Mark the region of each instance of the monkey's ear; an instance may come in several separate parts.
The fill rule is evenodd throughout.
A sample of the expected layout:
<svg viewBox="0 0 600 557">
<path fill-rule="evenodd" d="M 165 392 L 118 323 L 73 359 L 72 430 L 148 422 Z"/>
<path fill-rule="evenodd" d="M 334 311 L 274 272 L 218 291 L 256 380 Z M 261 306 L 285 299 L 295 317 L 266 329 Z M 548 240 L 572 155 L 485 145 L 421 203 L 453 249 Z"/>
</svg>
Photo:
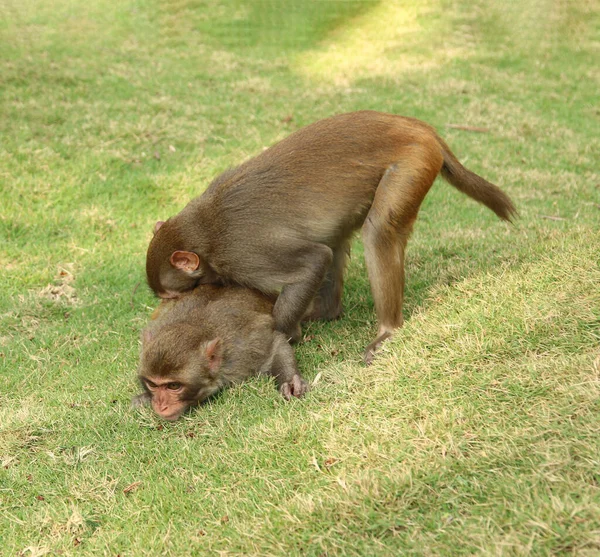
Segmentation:
<svg viewBox="0 0 600 557">
<path fill-rule="evenodd" d="M 171 254 L 170 261 L 171 265 L 176 268 L 188 272 L 192 272 L 198 269 L 200 265 L 200 258 L 196 253 L 187 251 L 176 251 Z"/>
<path fill-rule="evenodd" d="M 222 343 L 221 339 L 217 337 L 206 344 L 204 348 L 204 352 L 207 359 L 210 371 L 214 373 L 218 370 L 221 365 L 222 361 Z"/>
<path fill-rule="evenodd" d="M 165 221 L 157 221 L 154 227 L 154 229 L 153 231 L 155 235 L 161 227 L 165 224 Z"/>
</svg>

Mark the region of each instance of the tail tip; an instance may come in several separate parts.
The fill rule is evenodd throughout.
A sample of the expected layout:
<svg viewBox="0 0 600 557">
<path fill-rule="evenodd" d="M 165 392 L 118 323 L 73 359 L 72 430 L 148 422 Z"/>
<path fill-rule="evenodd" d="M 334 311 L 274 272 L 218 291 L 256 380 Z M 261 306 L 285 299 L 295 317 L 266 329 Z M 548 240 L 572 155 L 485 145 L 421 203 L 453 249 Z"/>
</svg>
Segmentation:
<svg viewBox="0 0 600 557">
<path fill-rule="evenodd" d="M 519 213 L 516 208 L 512 202 L 502 207 L 500 211 L 497 212 L 497 214 L 501 219 L 506 221 L 514 225 L 516 220 L 520 217 Z"/>
</svg>

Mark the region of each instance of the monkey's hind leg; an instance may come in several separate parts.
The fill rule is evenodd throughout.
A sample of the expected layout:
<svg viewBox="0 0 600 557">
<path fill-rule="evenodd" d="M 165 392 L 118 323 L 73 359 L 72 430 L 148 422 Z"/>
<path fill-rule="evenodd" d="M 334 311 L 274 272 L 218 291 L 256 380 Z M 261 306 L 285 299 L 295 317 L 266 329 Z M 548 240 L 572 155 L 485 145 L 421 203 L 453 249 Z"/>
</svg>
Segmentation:
<svg viewBox="0 0 600 557">
<path fill-rule="evenodd" d="M 343 311 L 342 299 L 343 279 L 347 261 L 350 251 L 350 241 L 345 241 L 333 251 L 333 260 L 321 285 L 318 292 L 303 319 L 304 321 L 315 320 L 334 320 L 340 317 Z"/>
<path fill-rule="evenodd" d="M 293 397 L 301 398 L 308 390 L 308 385 L 299 373 L 294 352 L 285 335 L 276 331 L 272 349 L 272 355 L 268 372 L 276 379 L 279 391 L 286 400 L 290 400 Z"/>
<path fill-rule="evenodd" d="M 378 320 L 378 333 L 376 339 L 365 349 L 364 360 L 367 365 L 371 363 L 375 353 L 380 346 L 393 332 L 403 324 L 402 308 L 405 279 L 404 262 L 406 245 L 423 199 L 429 190 L 442 165 L 442 157 L 439 149 L 429 148 L 425 145 L 412 145 L 404 149 L 399 162 L 389 167 L 378 185 L 373 202 L 362 228 L 366 264 Z"/>
</svg>

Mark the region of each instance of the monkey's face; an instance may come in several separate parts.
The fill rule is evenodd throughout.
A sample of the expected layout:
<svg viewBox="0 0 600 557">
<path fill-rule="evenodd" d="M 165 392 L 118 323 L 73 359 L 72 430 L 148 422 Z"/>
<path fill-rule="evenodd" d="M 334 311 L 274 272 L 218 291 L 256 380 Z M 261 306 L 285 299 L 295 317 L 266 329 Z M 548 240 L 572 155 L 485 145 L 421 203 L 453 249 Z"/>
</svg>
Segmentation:
<svg viewBox="0 0 600 557">
<path fill-rule="evenodd" d="M 163 419 L 173 421 L 177 419 L 189 408 L 198 404 L 219 390 L 224 385 L 220 371 L 222 356 L 221 340 L 217 338 L 209 341 L 204 341 L 198 338 L 198 328 L 187 324 L 177 324 L 159 328 L 154 331 L 144 333 L 139 373 L 139 380 L 150 399 L 153 410 Z"/>
<path fill-rule="evenodd" d="M 176 381 L 170 381 L 162 377 L 152 377 L 140 376 L 140 380 L 144 388 L 150 396 L 153 410 L 162 418 L 169 421 L 173 421 L 179 418 L 191 404 L 183 400 L 183 393 L 188 390 L 188 386 L 183 383 Z"/>
<path fill-rule="evenodd" d="M 149 394 L 153 411 L 162 418 L 168 421 L 175 421 L 189 408 L 197 405 L 219 389 L 218 385 L 208 383 L 201 385 L 172 380 L 177 377 L 170 378 L 150 376 L 140 376 L 140 380 L 145 390 Z"/>
</svg>

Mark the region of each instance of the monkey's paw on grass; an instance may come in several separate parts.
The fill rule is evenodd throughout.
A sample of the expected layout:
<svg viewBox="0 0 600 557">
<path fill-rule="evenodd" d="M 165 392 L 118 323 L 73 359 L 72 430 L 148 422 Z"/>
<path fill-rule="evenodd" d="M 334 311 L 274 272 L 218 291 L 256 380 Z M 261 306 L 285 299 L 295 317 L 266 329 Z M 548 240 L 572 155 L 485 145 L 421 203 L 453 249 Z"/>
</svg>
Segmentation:
<svg viewBox="0 0 600 557">
<path fill-rule="evenodd" d="M 309 387 L 307 383 L 300 375 L 295 374 L 290 381 L 282 383 L 279 388 L 279 390 L 283 397 L 287 400 L 291 400 L 292 396 L 299 398 L 301 397 L 308 391 Z"/>
</svg>

